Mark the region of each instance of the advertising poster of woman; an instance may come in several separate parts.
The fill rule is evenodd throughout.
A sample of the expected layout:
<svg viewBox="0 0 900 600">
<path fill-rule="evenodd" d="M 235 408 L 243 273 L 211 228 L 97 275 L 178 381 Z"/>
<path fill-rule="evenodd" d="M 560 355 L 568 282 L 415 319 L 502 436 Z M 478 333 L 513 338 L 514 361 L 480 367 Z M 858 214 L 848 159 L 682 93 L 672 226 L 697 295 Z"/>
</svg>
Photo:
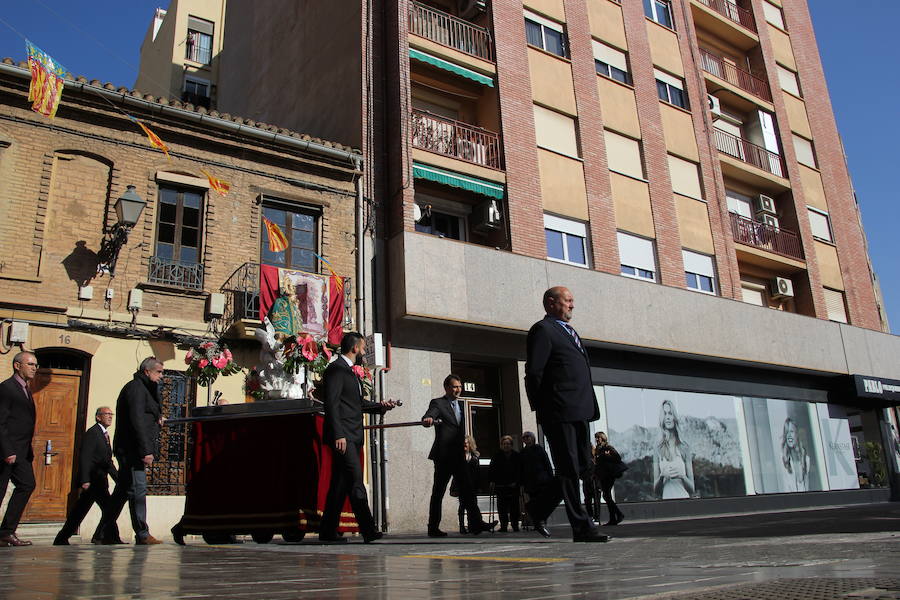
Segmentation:
<svg viewBox="0 0 900 600">
<path fill-rule="evenodd" d="M 610 441 L 618 450 L 629 469 L 617 483 L 617 497 L 624 501 L 745 495 L 743 457 L 734 397 L 721 395 L 606 386 L 605 391 L 607 426 Z"/>
</svg>

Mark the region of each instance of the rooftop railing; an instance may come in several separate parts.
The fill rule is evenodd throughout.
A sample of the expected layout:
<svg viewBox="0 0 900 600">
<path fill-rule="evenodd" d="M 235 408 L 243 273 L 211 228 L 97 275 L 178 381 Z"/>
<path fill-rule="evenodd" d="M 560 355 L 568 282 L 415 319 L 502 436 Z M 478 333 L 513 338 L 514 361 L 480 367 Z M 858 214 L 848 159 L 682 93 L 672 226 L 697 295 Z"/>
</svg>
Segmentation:
<svg viewBox="0 0 900 600">
<path fill-rule="evenodd" d="M 409 9 L 409 32 L 437 43 L 490 62 L 494 62 L 493 45 L 490 32 L 486 29 L 454 16 L 418 2 L 411 2 Z"/>
</svg>

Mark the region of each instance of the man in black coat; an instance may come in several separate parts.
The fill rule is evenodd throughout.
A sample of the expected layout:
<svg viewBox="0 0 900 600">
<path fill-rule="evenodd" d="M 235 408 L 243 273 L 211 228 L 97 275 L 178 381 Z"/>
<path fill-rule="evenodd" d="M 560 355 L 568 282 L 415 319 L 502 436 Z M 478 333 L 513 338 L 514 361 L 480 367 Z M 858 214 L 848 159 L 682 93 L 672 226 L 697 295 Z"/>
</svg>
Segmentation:
<svg viewBox="0 0 900 600">
<path fill-rule="evenodd" d="M 446 395 L 431 400 L 428 409 L 421 419 L 426 428 L 435 424 L 435 439 L 428 457 L 434 464 L 434 480 L 430 502 L 428 524 L 428 536 L 433 537 L 446 537 L 446 533 L 439 529 L 442 513 L 442 502 L 449 480 L 453 477 L 459 492 L 459 498 L 468 516 L 469 532 L 476 535 L 492 529 L 497 525 L 497 520 L 489 524 L 484 522 L 477 504 L 477 499 L 474 487 L 466 467 L 464 444 L 466 434 L 465 427 L 465 420 L 459 398 L 462 392 L 462 383 L 459 376 L 451 374 L 446 377 L 443 383 Z"/>
<path fill-rule="evenodd" d="M 136 545 L 158 544 L 162 542 L 151 535 L 147 523 L 146 495 L 147 485 L 145 468 L 151 465 L 158 454 L 158 439 L 162 420 L 158 384 L 164 374 L 163 363 L 153 356 L 143 360 L 133 379 L 124 386 L 118 396 L 116 410 L 119 416 L 112 446 L 119 466 L 119 478 L 98 526 L 104 544 L 120 543 L 114 525 L 127 500 L 129 506 L 132 524 L 136 536 Z"/>
<path fill-rule="evenodd" d="M 32 545 L 31 541 L 19 539 L 16 535 L 17 526 L 36 484 L 32 465 L 33 457 L 32 441 L 36 422 L 36 411 L 29 383 L 35 376 L 38 368 L 36 356 L 30 352 L 22 351 L 13 357 L 14 375 L 0 384 L 0 502 L 5 495 L 10 480 L 15 487 L 8 503 L 6 514 L 0 526 L 0 547 Z"/>
<path fill-rule="evenodd" d="M 396 405 L 391 399 L 377 403 L 363 399 L 361 379 L 353 369 L 365 353 L 365 339 L 359 333 L 349 332 L 342 337 L 341 355 L 326 368 L 323 378 L 325 415 L 323 433 L 323 442 L 334 447 L 331 479 L 319 530 L 319 540 L 325 542 L 346 542 L 346 538 L 338 537 L 339 518 L 347 495 L 365 543 L 369 543 L 382 537 L 382 533 L 378 531 L 368 503 L 368 499 L 363 480 L 363 471 L 360 459 L 360 451 L 363 441 L 362 412 L 381 413 L 392 408 Z"/>
<path fill-rule="evenodd" d="M 522 433 L 522 450 L 520 454 L 521 468 L 521 481 L 522 487 L 528 497 L 525 507 L 532 519 L 532 523 L 535 530 L 545 537 L 550 537 L 550 533 L 546 526 L 545 517 L 553 511 L 562 499 L 558 482 L 554 476 L 552 466 L 548 456 L 542 447 L 536 443 L 536 435 L 529 430 Z M 541 515 L 540 519 L 534 516 Z"/>
<path fill-rule="evenodd" d="M 113 419 L 113 411 L 108 407 L 97 408 L 95 416 L 96 423 L 86 431 L 83 437 L 79 457 L 78 481 L 80 494 L 70 512 L 64 525 L 54 540 L 54 545 L 69 545 L 68 539 L 74 534 L 94 503 L 102 510 L 106 509 L 110 496 L 108 488 L 108 476 L 118 481 L 118 472 L 112 461 L 113 454 L 108 431 Z M 91 541 L 98 544 L 102 541 L 99 523 Z M 116 528 L 115 539 L 118 539 L 118 531 L 115 522 L 110 525 Z"/>
<path fill-rule="evenodd" d="M 605 542 L 609 537 L 600 534 L 580 500 L 579 480 L 589 476 L 592 462 L 588 422 L 599 419 L 599 407 L 593 389 L 588 356 L 579 336 L 569 324 L 574 307 L 574 297 L 566 287 L 553 287 L 544 292 L 543 303 L 547 315 L 530 328 L 527 338 L 525 377 L 526 393 L 531 407 L 548 440 L 567 515 L 573 531 L 573 540 L 577 542 Z M 546 505 L 541 505 L 547 514 L 532 514 L 534 521 L 544 521 L 549 515 Z"/>
</svg>

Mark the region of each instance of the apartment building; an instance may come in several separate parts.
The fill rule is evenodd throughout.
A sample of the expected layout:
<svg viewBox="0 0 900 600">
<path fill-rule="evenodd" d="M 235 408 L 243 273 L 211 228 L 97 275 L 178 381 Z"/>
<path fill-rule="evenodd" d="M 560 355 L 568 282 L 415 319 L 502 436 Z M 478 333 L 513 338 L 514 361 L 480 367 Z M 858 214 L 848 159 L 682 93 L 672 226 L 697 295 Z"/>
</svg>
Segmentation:
<svg viewBox="0 0 900 600">
<path fill-rule="evenodd" d="M 467 419 L 486 461 L 497 449 L 499 435 L 536 428 L 522 389 L 525 331 L 542 316 L 541 293 L 552 284 L 569 286 L 576 298 L 575 325 L 588 348 L 602 416 L 598 423 L 632 467 L 618 488 L 625 502 L 652 502 L 655 514 L 684 514 L 713 509 L 705 498 L 729 498 L 727 509 L 869 499 L 882 492 L 855 488 L 888 485 L 895 441 L 889 432 L 900 371 L 898 338 L 885 333 L 858 211 L 831 107 L 807 4 L 801 0 L 492 0 L 388 0 L 331 7 L 234 0 L 228 4 L 227 65 L 220 77 L 221 108 L 317 133 L 363 149 L 367 167 L 366 197 L 375 209 L 368 332 L 382 332 L 389 347 L 383 393 L 405 399 L 408 418 L 417 418 L 451 371 L 464 377 Z M 423 528 L 430 483 L 429 430 L 390 431 L 386 479 L 377 502 L 391 501 L 386 521 L 401 529 Z M 693 454 L 689 502 L 661 494 L 653 469 L 664 401 L 675 406 Z"/>
<path fill-rule="evenodd" d="M 182 417 L 221 391 L 224 402 L 245 402 L 243 374 L 219 378 L 207 389 L 186 374 L 186 349 L 216 339 L 231 349 L 238 364 L 248 369 L 259 363 L 259 345 L 252 332 L 260 323 L 260 264 L 319 272 L 317 253 L 348 278 L 343 289 L 349 295 L 355 279 L 355 234 L 360 156 L 349 147 L 239 117 L 229 117 L 187 104 L 81 78 L 66 81 L 59 110 L 53 122 L 30 110 L 28 64 L 0 63 L 0 317 L 0 371 L 8 378 L 18 349 L 34 351 L 41 366 L 33 389 L 38 413 L 34 444 L 37 485 L 23 522 L 62 522 L 78 488 L 74 470 L 82 432 L 93 423 L 97 407 L 115 404 L 120 388 L 131 379 L 142 359 L 154 355 L 165 363 L 162 394 L 164 417 Z M 163 537 L 182 515 L 190 446 L 185 424 L 163 428 L 161 455 L 149 473 L 149 514 L 151 531 Z M 286 250 L 271 253 L 263 218 L 279 225 L 288 241 Z M 155 147 L 129 116 L 141 121 L 168 146 L 168 156 Z M 224 195 L 212 188 L 207 173 L 231 186 Z M 100 515 L 93 512 L 81 530 L 90 534 Z M 348 328 L 355 317 L 351 302 L 345 312 Z M 130 532 L 126 513 L 119 529 Z M 130 217 L 125 205 L 139 207 Z"/>
</svg>

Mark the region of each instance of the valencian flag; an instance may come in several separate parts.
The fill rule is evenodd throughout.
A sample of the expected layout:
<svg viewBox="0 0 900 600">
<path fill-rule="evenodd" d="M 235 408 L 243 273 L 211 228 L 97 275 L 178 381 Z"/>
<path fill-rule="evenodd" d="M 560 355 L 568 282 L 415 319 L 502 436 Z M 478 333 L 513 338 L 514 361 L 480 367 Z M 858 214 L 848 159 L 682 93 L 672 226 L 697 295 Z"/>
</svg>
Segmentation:
<svg viewBox="0 0 900 600">
<path fill-rule="evenodd" d="M 329 261 L 328 261 L 321 256 L 315 253 L 313 255 L 326 266 L 325 267 L 329 270 L 332 280 L 339 290 L 343 290 L 343 278 L 337 275 L 337 274 L 332 267 Z"/>
<path fill-rule="evenodd" d="M 226 181 L 215 177 L 202 168 L 201 171 L 207 178 L 211 188 L 224 197 L 230 190 L 230 184 Z"/>
<path fill-rule="evenodd" d="M 272 252 L 283 252 L 288 246 L 288 241 L 284 234 L 278 225 L 265 217 L 262 218 L 267 232 L 269 243 L 269 250 Z"/>
<path fill-rule="evenodd" d="M 157 148 L 164 152 L 165 156 L 170 160 L 168 148 L 164 142 L 151 130 L 137 119 L 131 115 L 127 115 L 129 119 L 130 119 L 140 127 L 148 138 L 152 146 Z"/>
<path fill-rule="evenodd" d="M 33 103 L 32 110 L 53 119 L 56 113 L 61 97 L 64 85 L 64 78 L 68 71 L 44 52 L 26 39 L 26 46 L 31 77 L 28 100 Z"/>
</svg>

